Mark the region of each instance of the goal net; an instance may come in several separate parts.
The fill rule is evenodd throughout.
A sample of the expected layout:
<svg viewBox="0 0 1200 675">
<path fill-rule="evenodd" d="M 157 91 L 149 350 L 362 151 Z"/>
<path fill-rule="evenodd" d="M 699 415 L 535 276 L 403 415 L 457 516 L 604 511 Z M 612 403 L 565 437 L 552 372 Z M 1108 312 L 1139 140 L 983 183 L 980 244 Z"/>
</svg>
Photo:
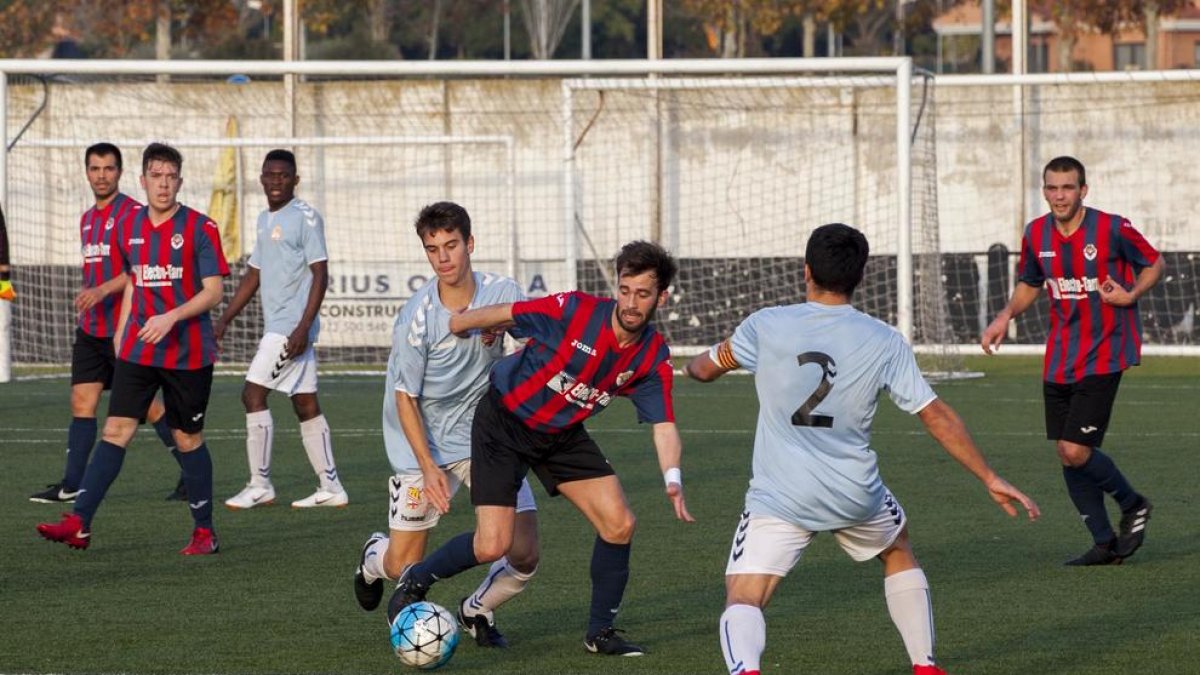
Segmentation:
<svg viewBox="0 0 1200 675">
<path fill-rule="evenodd" d="M 661 323 L 676 351 L 706 347 L 728 335 L 747 314 L 766 306 L 801 302 L 804 298 L 803 253 L 809 234 L 822 223 L 843 222 L 864 231 L 872 248 L 866 274 L 852 301 L 860 309 L 907 332 L 915 344 L 927 347 L 924 368 L 947 375 L 963 372 L 961 356 L 946 347 L 957 341 L 950 322 L 952 301 L 944 284 L 939 233 L 932 79 L 914 81 L 906 144 L 899 143 L 896 76 L 837 73 L 794 77 L 583 79 L 567 82 L 571 122 L 568 140 L 574 201 L 572 215 L 579 239 L 579 282 L 584 289 L 604 292 L 611 283 L 607 260 L 623 242 L 640 238 L 660 241 L 676 254 L 682 268 Z M 910 187 L 905 195 L 896 175 L 903 164 L 911 169 Z M 901 297 L 899 279 L 911 269 L 912 296 Z"/>
<path fill-rule="evenodd" d="M 279 109 L 279 87 L 236 89 L 234 96 L 252 98 L 231 106 L 228 99 L 189 111 L 179 101 L 187 85 L 124 84 L 138 101 L 123 120 L 87 113 L 88 89 L 53 87 L 59 109 L 56 123 L 36 125 L 8 153 L 8 217 L 19 302 L 12 304 L 12 360 L 18 364 L 62 367 L 69 363 L 75 323 L 72 301 L 81 284 L 78 223 L 81 213 L 93 204 L 83 171 L 85 147 L 102 139 L 123 150 L 122 191 L 142 201 L 140 152 L 152 139 L 174 144 L 185 158 L 179 201 L 209 215 L 219 226 L 232 273 L 226 282 L 225 299 L 231 298 L 257 240 L 256 219 L 266 204 L 258 178 L 262 159 L 269 149 L 284 147 L 295 150 L 301 180 L 296 195 L 314 205 L 325 217 L 331 282 L 321 312 L 319 348 L 324 365 L 383 364 L 391 344 L 392 322 L 405 301 L 432 274 L 412 225 L 421 206 L 446 198 L 465 205 L 476 223 L 477 267 L 516 276 L 516 237 L 513 139 L 504 135 L 355 136 L 278 138 L 240 137 L 234 110 Z M 223 342 L 222 365 L 245 366 L 253 356 L 264 325 L 257 297 L 232 324 Z M 212 130 L 228 130 L 224 137 L 212 137 Z M 133 135 L 154 129 L 154 137 Z"/>
</svg>

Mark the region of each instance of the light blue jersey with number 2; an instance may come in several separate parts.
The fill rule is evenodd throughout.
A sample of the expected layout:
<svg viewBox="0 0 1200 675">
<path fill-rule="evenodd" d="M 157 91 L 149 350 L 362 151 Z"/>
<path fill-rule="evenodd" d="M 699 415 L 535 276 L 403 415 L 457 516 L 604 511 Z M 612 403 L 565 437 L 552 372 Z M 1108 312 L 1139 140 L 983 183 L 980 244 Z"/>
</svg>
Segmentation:
<svg viewBox="0 0 1200 675">
<path fill-rule="evenodd" d="M 876 514 L 885 494 L 871 442 L 871 429 L 880 390 L 886 390 L 897 406 L 908 413 L 917 413 L 937 397 L 921 375 L 911 348 L 897 330 L 849 306 L 811 303 L 769 308 L 755 312 L 741 323 L 730 340 L 737 363 L 753 373 L 760 407 L 753 450 L 753 473 L 746 499 L 746 511 L 773 516 L 813 531 L 826 531 L 857 524 Z"/>
</svg>

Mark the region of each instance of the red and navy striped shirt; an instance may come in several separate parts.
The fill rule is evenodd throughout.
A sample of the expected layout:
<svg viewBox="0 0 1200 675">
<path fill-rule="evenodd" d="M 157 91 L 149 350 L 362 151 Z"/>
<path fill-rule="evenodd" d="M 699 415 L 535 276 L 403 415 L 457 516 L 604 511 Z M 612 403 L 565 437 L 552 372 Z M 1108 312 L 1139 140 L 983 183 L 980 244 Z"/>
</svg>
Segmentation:
<svg viewBox="0 0 1200 675">
<path fill-rule="evenodd" d="M 157 225 L 150 222 L 148 208 L 141 210 L 132 220 L 123 240 L 122 252 L 133 286 L 130 314 L 120 342 L 118 358 L 141 365 L 181 370 L 195 370 L 211 364 L 216 360 L 216 346 L 209 312 L 176 322 L 169 333 L 155 345 L 142 342 L 136 336 L 148 319 L 181 306 L 200 292 L 203 278 L 229 274 L 216 225 L 205 215 L 181 204 L 173 217 Z"/>
<path fill-rule="evenodd" d="M 1050 295 L 1051 316 L 1044 361 L 1044 380 L 1055 383 L 1074 383 L 1086 376 L 1119 372 L 1140 362 L 1141 322 L 1136 303 L 1128 307 L 1118 307 L 1102 302 L 1099 289 L 1110 278 L 1128 290 L 1133 286 L 1137 273 L 1156 262 L 1160 255 L 1129 222 L 1120 216 L 1087 208 L 1080 227 L 1068 237 L 1062 236 L 1049 213 L 1030 222 L 1025 229 L 1018 268 L 1018 280 L 1032 286 L 1045 285 Z"/>
<path fill-rule="evenodd" d="M 120 249 L 120 233 L 128 228 L 130 219 L 143 207 L 139 202 L 122 193 L 117 193 L 109 204 L 102 208 L 92 207 L 83 213 L 80 222 L 80 234 L 82 261 L 82 280 L 84 288 L 93 288 L 101 285 L 124 273 Z M 77 324 L 87 334 L 100 338 L 111 338 L 116 331 L 123 294 L 118 292 L 107 296 L 91 307 L 78 315 Z"/>
<path fill-rule="evenodd" d="M 674 422 L 672 395 L 673 374 L 668 346 L 652 324 L 647 326 L 638 340 L 624 348 L 620 347 L 612 327 L 615 300 L 598 298 L 578 291 L 514 303 L 512 309 L 516 334 L 529 338 L 526 347 L 494 364 L 490 380 L 502 396 L 502 404 L 533 430 L 555 434 L 578 424 L 604 409 L 615 395 L 629 397 L 636 408 L 639 421 L 653 423 Z"/>
</svg>

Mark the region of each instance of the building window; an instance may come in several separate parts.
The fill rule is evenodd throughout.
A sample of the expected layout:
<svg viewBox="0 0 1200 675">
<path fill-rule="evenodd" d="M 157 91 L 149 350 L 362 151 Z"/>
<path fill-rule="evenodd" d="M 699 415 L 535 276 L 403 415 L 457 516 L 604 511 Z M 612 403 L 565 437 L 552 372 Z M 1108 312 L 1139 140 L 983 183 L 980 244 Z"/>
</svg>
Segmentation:
<svg viewBox="0 0 1200 675">
<path fill-rule="evenodd" d="M 1200 41 L 1194 42 L 1193 67 L 1200 67 Z"/>
<path fill-rule="evenodd" d="M 1144 43 L 1128 43 L 1114 45 L 1114 69 L 1118 71 L 1131 70 L 1139 70 L 1145 68 L 1145 47 Z"/>
<path fill-rule="evenodd" d="M 1049 47 L 1048 43 L 1049 39 L 1046 35 L 1031 43 L 1029 50 L 1029 61 L 1027 70 L 1031 73 L 1044 73 L 1049 72 Z M 1061 68 L 1061 70 L 1066 70 L 1066 68 Z"/>
</svg>

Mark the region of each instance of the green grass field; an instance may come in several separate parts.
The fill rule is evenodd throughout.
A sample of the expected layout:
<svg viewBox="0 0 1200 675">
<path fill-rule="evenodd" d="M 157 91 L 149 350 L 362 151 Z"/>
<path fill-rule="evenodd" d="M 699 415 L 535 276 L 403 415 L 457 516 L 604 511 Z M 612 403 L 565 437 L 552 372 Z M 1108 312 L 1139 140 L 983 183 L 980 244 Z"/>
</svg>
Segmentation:
<svg viewBox="0 0 1200 675">
<path fill-rule="evenodd" d="M 6 488 L 0 500 L 0 673 L 395 673 L 405 670 L 390 652 L 383 612 L 363 613 L 353 599 L 351 577 L 360 546 L 371 531 L 385 528 L 387 465 L 378 428 L 382 382 L 373 376 L 323 379 L 321 401 L 335 433 L 335 454 L 352 502 L 348 509 L 301 513 L 280 505 L 241 513 L 216 512 L 221 554 L 197 560 L 179 556 L 192 526 L 184 505 L 164 502 L 179 470 L 149 430 L 142 430 L 95 521 L 93 546 L 82 553 L 40 539 L 34 524 L 58 518 L 58 508 L 27 502 L 27 495 L 61 474 L 69 388 L 65 378 L 0 384 L 0 435 Z M 1196 515 L 1200 360 L 1152 358 L 1124 380 L 1105 449 L 1157 506 L 1145 548 L 1120 568 L 1068 569 L 1060 565 L 1090 542 L 1067 498 L 1053 449 L 1043 436 L 1039 364 L 1033 359 L 980 359 L 969 364 L 988 373 L 984 379 L 938 385 L 939 394 L 959 410 L 997 470 L 1041 503 L 1040 522 L 1007 519 L 980 487 L 924 434 L 918 422 L 882 401 L 874 438 L 885 480 L 907 510 L 915 547 L 932 584 L 940 661 L 951 673 L 1194 673 L 1200 671 L 1200 523 Z M 684 474 L 694 525 L 675 523 L 662 487 L 648 430 L 636 427 L 632 407 L 622 400 L 590 425 L 622 479 L 639 520 L 632 574 L 619 624 L 651 653 L 637 660 L 586 655 L 581 645 L 589 596 L 588 565 L 593 537 L 587 523 L 563 500 L 549 500 L 539 486 L 543 565 L 527 591 L 498 615 L 513 648 L 497 654 L 465 642 L 445 670 L 466 673 L 723 673 L 716 626 L 723 602 L 723 568 L 748 477 L 756 405 L 751 378 L 731 376 L 711 386 L 678 380 L 676 408 L 685 443 Z M 767 609 L 768 637 L 764 673 L 907 673 L 907 657 L 885 609 L 879 563 L 854 564 L 828 537 L 818 539 Z M 221 376 L 215 386 L 207 424 L 219 501 L 234 493 L 247 478 L 239 379 Z M 273 475 L 281 504 L 306 495 L 315 487 L 287 401 L 273 398 L 277 432 Z M 481 569 L 436 586 L 430 599 L 451 607 L 479 581 Z M 462 494 L 431 540 L 435 544 L 472 525 L 469 506 Z"/>
</svg>

